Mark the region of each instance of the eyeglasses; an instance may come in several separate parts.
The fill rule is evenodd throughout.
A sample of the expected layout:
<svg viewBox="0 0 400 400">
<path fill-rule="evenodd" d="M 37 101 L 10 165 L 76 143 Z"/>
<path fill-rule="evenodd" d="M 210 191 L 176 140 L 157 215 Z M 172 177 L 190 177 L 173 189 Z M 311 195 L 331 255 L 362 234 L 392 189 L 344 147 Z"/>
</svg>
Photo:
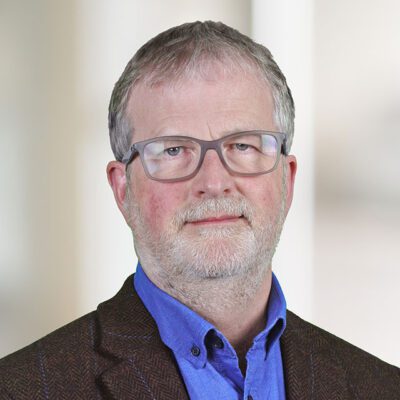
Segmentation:
<svg viewBox="0 0 400 400">
<path fill-rule="evenodd" d="M 127 168 L 137 154 L 139 154 L 146 175 L 151 179 L 164 182 L 175 182 L 190 179 L 198 173 L 207 151 L 211 149 L 215 150 L 226 169 L 233 174 L 240 176 L 255 176 L 271 172 L 277 167 L 281 153 L 287 155 L 286 143 L 287 137 L 286 133 L 261 131 L 257 130 L 230 134 L 217 140 L 207 141 L 185 136 L 164 136 L 134 143 L 122 159 Z"/>
</svg>

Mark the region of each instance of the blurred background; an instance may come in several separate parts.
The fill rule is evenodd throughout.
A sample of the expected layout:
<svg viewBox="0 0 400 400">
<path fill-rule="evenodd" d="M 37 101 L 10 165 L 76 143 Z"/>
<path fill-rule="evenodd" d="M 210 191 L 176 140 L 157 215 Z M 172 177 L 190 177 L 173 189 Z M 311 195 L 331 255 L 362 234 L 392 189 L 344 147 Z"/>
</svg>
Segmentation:
<svg viewBox="0 0 400 400">
<path fill-rule="evenodd" d="M 299 168 L 295 197 L 274 263 L 274 269 L 284 289 L 289 308 L 318 325 L 393 364 L 400 365 L 400 255 L 400 3 L 396 0 L 259 0 L 221 0 L 217 1 L 159 0 L 73 0 L 65 1 L 43 0 L 0 0 L 0 122 L 0 357 L 20 348 L 96 307 L 98 303 L 114 295 L 128 275 L 135 271 L 136 261 L 130 232 L 116 206 L 106 178 L 105 166 L 112 159 L 107 130 L 107 107 L 112 88 L 130 57 L 143 43 L 162 30 L 184 22 L 209 19 L 221 20 L 269 47 L 286 76 L 295 98 L 297 113 L 293 152 L 298 158 Z"/>
</svg>

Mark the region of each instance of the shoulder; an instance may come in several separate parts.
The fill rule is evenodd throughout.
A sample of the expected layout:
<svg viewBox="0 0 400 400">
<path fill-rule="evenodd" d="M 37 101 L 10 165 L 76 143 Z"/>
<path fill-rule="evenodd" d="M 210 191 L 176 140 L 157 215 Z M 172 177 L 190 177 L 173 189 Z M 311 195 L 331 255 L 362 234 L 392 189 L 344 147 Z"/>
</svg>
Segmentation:
<svg viewBox="0 0 400 400">
<path fill-rule="evenodd" d="M 371 398 L 371 392 L 376 393 L 377 398 L 391 398 L 395 393 L 400 396 L 400 369 L 383 361 L 363 350 L 328 332 L 310 323 L 303 320 L 288 310 L 286 339 L 293 344 L 287 343 L 288 347 L 292 345 L 299 346 L 305 357 L 312 355 L 316 361 L 315 368 L 332 368 L 332 371 L 342 371 L 346 379 L 346 383 L 350 391 L 354 394 L 354 398 L 367 399 Z"/>
<path fill-rule="evenodd" d="M 0 389 L 7 393 L 12 393 L 20 395 L 25 391 L 32 393 L 33 390 L 43 393 L 39 398 L 46 398 L 50 395 L 46 392 L 52 382 L 57 381 L 60 385 L 64 382 L 79 382 L 80 378 L 91 373 L 92 366 L 90 361 L 94 356 L 94 351 L 96 315 L 92 312 L 76 320 L 22 349 L 0 360 Z"/>
<path fill-rule="evenodd" d="M 120 364 L 122 360 L 135 355 L 137 350 L 159 352 L 165 351 L 162 345 L 154 322 L 134 290 L 132 276 L 130 276 L 116 295 L 98 306 L 97 310 L 90 313 L 64 326 L 26 347 L 0 360 L 0 399 L 31 399 L 34 392 L 37 399 L 56 398 L 81 399 L 94 398 L 104 390 L 101 383 L 103 374 Z"/>
<path fill-rule="evenodd" d="M 396 367 L 385 362 L 365 351 L 336 336 L 313 324 L 302 319 L 288 310 L 288 330 L 295 334 L 305 336 L 312 350 L 326 350 L 333 351 L 337 357 L 339 357 L 342 362 L 358 365 L 361 361 L 363 365 L 377 365 L 381 368 L 387 369 L 395 372 L 398 374 L 400 370 Z"/>
</svg>

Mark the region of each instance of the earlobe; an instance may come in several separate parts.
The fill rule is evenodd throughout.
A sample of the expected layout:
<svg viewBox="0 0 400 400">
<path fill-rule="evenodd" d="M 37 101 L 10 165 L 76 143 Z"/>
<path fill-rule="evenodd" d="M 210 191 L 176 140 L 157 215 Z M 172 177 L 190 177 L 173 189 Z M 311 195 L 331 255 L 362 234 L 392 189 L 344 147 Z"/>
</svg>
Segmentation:
<svg viewBox="0 0 400 400">
<path fill-rule="evenodd" d="M 107 166 L 107 175 L 108 181 L 113 191 L 116 202 L 120 210 L 126 219 L 127 218 L 125 205 L 126 191 L 127 179 L 126 181 L 125 165 L 120 162 L 116 161 L 110 161 Z"/>
</svg>

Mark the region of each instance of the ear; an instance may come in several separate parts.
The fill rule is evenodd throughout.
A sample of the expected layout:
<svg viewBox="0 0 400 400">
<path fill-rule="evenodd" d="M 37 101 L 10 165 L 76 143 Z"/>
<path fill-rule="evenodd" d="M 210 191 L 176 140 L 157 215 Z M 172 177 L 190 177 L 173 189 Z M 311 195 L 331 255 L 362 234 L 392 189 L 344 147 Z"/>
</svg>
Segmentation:
<svg viewBox="0 0 400 400">
<path fill-rule="evenodd" d="M 125 206 L 127 182 L 125 170 L 125 166 L 123 163 L 116 161 L 110 161 L 107 166 L 107 175 L 108 181 L 113 191 L 116 202 L 119 209 L 123 215 L 126 221 L 128 222 L 128 214 Z"/>
<path fill-rule="evenodd" d="M 295 180 L 297 169 L 297 161 L 295 156 L 293 155 L 289 155 L 284 158 L 283 162 L 287 163 L 286 164 L 286 207 L 285 214 L 286 216 L 291 206 L 293 197 Z"/>
</svg>

